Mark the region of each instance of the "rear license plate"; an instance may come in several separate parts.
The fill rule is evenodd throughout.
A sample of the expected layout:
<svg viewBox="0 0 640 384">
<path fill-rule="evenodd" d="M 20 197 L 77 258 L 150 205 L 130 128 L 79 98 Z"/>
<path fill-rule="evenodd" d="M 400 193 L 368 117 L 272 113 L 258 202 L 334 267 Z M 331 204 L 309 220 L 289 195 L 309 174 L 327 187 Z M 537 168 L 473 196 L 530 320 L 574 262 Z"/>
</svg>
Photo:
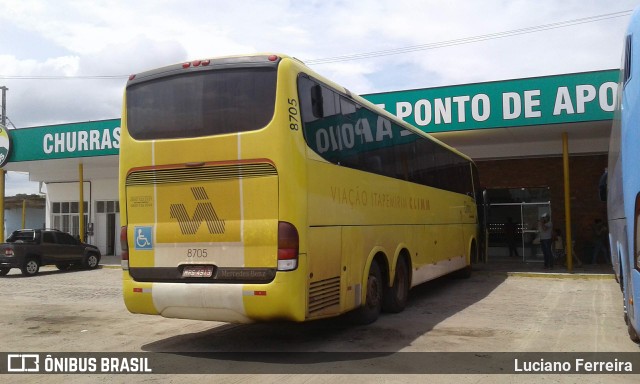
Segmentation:
<svg viewBox="0 0 640 384">
<path fill-rule="evenodd" d="M 207 278 L 212 277 L 214 269 L 214 266 L 210 265 L 189 265 L 185 266 L 182 272 L 182 277 L 186 277 Z"/>
</svg>

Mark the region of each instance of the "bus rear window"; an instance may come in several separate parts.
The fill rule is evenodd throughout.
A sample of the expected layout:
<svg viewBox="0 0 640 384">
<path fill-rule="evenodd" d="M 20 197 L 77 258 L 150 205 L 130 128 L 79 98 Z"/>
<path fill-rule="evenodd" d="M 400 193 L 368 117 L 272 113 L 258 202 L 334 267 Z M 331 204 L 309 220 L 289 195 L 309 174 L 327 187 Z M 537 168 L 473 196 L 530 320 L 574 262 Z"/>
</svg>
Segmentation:
<svg viewBox="0 0 640 384">
<path fill-rule="evenodd" d="M 184 138 L 207 136 L 247 131 L 259 129 L 267 125 L 273 116 L 276 90 L 276 68 L 241 68 L 192 72 L 180 75 L 165 77 L 135 84 L 127 88 L 127 119 L 128 131 L 133 138 L 141 140 Z"/>
</svg>

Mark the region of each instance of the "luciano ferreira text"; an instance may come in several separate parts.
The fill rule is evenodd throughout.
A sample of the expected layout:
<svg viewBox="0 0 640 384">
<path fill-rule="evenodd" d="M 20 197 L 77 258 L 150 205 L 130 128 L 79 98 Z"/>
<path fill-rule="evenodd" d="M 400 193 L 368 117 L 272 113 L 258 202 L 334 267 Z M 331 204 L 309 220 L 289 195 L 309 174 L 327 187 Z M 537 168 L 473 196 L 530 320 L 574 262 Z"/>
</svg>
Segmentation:
<svg viewBox="0 0 640 384">
<path fill-rule="evenodd" d="M 610 361 L 592 361 L 581 358 L 576 358 L 570 361 L 545 361 L 545 359 L 531 360 L 523 360 L 516 358 L 514 361 L 514 369 L 516 373 L 529 373 L 552 372 L 577 373 L 629 373 L 633 372 L 633 367 L 631 362 L 627 361 L 621 361 L 616 358 Z"/>
</svg>

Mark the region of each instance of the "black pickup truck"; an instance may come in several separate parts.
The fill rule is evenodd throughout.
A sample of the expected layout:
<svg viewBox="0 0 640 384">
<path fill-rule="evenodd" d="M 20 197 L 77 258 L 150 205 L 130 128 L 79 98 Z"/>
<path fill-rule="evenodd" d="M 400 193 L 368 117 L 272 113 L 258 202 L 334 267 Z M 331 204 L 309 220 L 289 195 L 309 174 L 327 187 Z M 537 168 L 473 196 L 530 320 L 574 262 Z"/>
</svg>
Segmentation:
<svg viewBox="0 0 640 384">
<path fill-rule="evenodd" d="M 38 229 L 23 229 L 14 231 L 5 243 L 0 244 L 0 276 L 6 275 L 11 268 L 19 268 L 24 276 L 32 276 L 38 273 L 40 266 L 54 263 L 58 269 L 65 270 L 78 264 L 87 269 L 93 269 L 98 266 L 101 255 L 97 247 L 81 242 L 69 234 L 58 230 Z"/>
</svg>

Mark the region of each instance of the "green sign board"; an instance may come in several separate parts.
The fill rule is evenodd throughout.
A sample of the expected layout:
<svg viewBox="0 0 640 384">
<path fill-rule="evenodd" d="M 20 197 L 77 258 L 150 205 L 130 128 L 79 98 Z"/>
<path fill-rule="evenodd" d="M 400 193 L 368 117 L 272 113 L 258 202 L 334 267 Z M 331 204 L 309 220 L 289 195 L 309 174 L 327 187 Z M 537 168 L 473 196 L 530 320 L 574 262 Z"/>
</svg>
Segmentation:
<svg viewBox="0 0 640 384">
<path fill-rule="evenodd" d="M 619 70 L 600 71 L 533 78 L 445 87 L 421 89 L 364 95 L 364 98 L 427 132 L 438 132 L 552 124 L 558 124 L 612 119 L 616 101 Z"/>
<path fill-rule="evenodd" d="M 604 120 L 612 120 L 616 100 L 619 70 L 609 70 L 533 78 L 373 94 L 362 96 L 368 100 L 427 132 L 438 132 L 567 123 Z M 115 155 L 119 154 L 120 138 L 120 119 L 107 120 L 11 130 L 11 150 L 9 154 L 9 162 Z M 317 145 L 332 142 L 331 136 L 319 137 Z M 374 122 L 368 122 L 372 127 Z"/>
<path fill-rule="evenodd" d="M 20 129 L 11 130 L 12 150 L 8 161 L 12 162 L 56 159 L 67 158 L 103 156 L 108 155 L 115 155 L 119 154 L 120 138 L 120 119 L 98 121 Z"/>
</svg>

